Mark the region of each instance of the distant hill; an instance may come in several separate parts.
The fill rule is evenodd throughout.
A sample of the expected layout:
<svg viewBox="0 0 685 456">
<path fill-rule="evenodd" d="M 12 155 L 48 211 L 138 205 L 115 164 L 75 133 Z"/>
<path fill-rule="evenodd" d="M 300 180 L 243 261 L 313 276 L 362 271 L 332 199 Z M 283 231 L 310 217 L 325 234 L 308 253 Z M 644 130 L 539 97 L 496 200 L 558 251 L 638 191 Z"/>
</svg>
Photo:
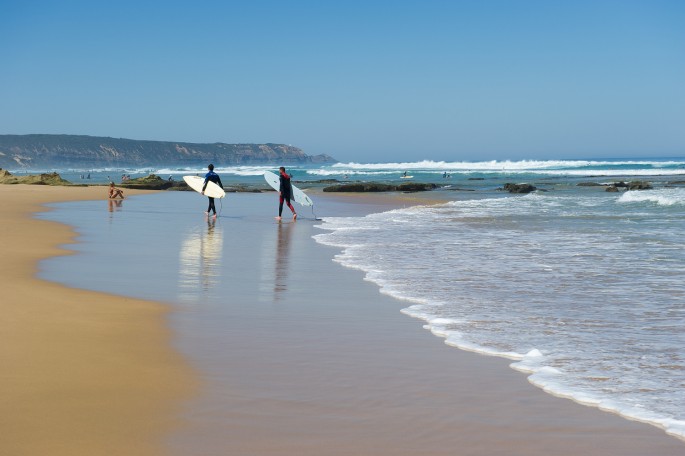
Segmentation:
<svg viewBox="0 0 685 456">
<path fill-rule="evenodd" d="M 328 155 L 307 155 L 299 148 L 281 144 L 257 144 L 191 143 L 156 141 L 123 139 L 74 135 L 60 135 L 32 134 L 30 135 L 0 135 L 0 168 L 8 169 L 25 168 L 35 169 L 63 167 L 82 168 L 109 167 L 186 166 L 205 166 L 210 163 L 220 166 L 259 164 L 284 164 L 282 165 L 337 162 Z"/>
</svg>

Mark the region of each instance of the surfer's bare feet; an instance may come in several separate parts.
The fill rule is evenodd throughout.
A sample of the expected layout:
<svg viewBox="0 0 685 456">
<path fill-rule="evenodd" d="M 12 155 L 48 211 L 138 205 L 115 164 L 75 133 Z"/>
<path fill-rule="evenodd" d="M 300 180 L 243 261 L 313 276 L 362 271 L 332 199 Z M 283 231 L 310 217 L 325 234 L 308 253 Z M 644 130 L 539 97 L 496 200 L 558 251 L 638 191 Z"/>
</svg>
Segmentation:
<svg viewBox="0 0 685 456">
<path fill-rule="evenodd" d="M 217 214 L 216 213 L 212 216 L 215 220 L 217 218 Z"/>
<path fill-rule="evenodd" d="M 297 215 L 295 212 L 293 215 L 293 220 L 296 220 L 297 219 Z"/>
<path fill-rule="evenodd" d="M 209 215 L 209 211 L 205 211 L 204 213 L 205 215 Z"/>
<path fill-rule="evenodd" d="M 281 216 L 276 216 L 275 219 L 280 221 L 282 218 Z"/>
</svg>

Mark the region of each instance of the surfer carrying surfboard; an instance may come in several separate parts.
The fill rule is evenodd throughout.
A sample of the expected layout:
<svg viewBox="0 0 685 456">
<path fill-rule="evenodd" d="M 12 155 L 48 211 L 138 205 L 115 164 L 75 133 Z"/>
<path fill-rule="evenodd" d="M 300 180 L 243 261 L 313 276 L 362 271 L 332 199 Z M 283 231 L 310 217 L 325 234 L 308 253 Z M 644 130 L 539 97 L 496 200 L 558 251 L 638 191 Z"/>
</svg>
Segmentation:
<svg viewBox="0 0 685 456">
<path fill-rule="evenodd" d="M 291 176 L 287 174 L 284 167 L 279 167 L 279 179 L 280 183 L 279 190 L 280 197 L 279 198 L 279 214 L 277 218 L 279 220 L 281 219 L 284 201 L 293 213 L 293 217 L 294 221 L 297 217 L 297 214 L 290 200 L 291 200 L 292 193 Z"/>
<path fill-rule="evenodd" d="M 209 172 L 205 175 L 205 179 L 204 184 L 202 188 L 202 192 L 203 196 L 207 186 L 210 181 L 216 184 L 223 189 L 223 186 L 220 179 L 219 175 L 214 172 L 214 165 L 209 163 L 208 168 Z M 214 197 L 208 196 L 209 204 L 207 211 L 205 213 L 210 216 L 210 212 L 213 212 L 213 218 L 217 215 L 214 201 Z"/>
</svg>

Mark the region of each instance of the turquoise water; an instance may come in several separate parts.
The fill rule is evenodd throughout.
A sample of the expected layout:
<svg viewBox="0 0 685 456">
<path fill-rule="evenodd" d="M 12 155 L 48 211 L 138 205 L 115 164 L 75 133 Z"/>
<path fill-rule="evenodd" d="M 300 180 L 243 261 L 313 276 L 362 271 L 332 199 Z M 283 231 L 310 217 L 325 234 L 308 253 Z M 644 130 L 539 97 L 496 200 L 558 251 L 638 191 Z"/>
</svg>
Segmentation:
<svg viewBox="0 0 685 456">
<path fill-rule="evenodd" d="M 473 188 L 487 188 L 495 182 L 510 179 L 546 179 L 552 182 L 558 181 L 573 182 L 589 177 L 621 177 L 658 176 L 664 180 L 685 176 L 685 158 L 666 158 L 660 159 L 553 160 L 539 160 L 460 162 L 427 161 L 396 163 L 340 163 L 325 165 L 292 165 L 287 168 L 296 181 L 308 183 L 324 179 L 333 179 L 343 181 L 390 181 L 403 182 L 400 178 L 405 172 L 413 177 L 414 181 L 428 181 L 446 185 L 467 185 Z M 72 183 L 105 183 L 110 181 L 119 182 L 124 174 L 134 177 L 146 176 L 151 173 L 167 178 L 181 179 L 183 175 L 204 175 L 206 169 L 205 165 L 196 167 L 117 168 L 97 169 L 43 169 L 37 170 L 17 169 L 9 171 L 16 174 L 56 171 Z M 216 171 L 229 182 L 235 184 L 263 184 L 262 176 L 265 170 L 276 171 L 281 164 L 245 166 L 222 166 L 216 162 Z M 473 179 L 484 179 L 479 182 Z"/>
</svg>

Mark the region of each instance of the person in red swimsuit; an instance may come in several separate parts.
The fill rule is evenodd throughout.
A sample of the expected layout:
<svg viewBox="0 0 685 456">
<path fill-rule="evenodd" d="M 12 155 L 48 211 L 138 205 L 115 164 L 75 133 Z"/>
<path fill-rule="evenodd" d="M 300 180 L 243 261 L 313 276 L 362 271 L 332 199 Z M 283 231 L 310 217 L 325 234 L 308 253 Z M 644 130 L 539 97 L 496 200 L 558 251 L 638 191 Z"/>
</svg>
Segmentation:
<svg viewBox="0 0 685 456">
<path fill-rule="evenodd" d="M 279 167 L 279 181 L 280 179 L 279 192 L 280 195 L 279 200 L 279 214 L 277 218 L 279 221 L 282 217 L 283 204 L 285 200 L 287 205 L 293 214 L 294 221 L 297 217 L 297 214 L 290 200 L 291 200 L 292 193 L 291 176 L 287 174 L 284 167 Z"/>
</svg>

